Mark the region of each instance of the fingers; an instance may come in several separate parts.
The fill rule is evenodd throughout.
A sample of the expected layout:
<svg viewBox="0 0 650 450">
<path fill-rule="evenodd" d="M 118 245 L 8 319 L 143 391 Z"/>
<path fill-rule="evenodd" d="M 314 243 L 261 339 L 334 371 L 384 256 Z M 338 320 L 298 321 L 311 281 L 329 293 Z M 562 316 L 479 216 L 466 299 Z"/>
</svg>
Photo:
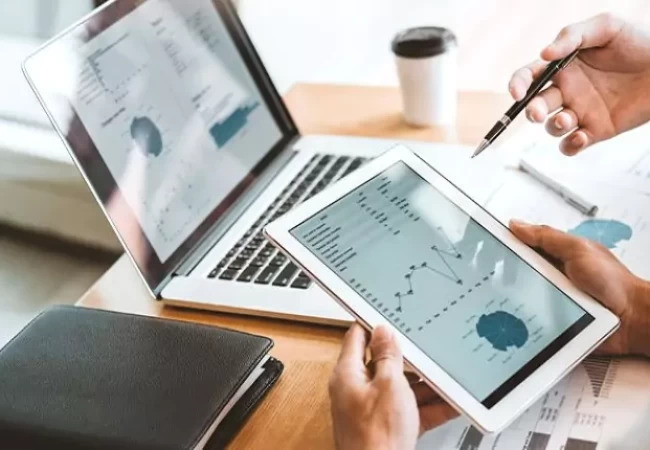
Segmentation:
<svg viewBox="0 0 650 450">
<path fill-rule="evenodd" d="M 553 136 L 560 137 L 575 129 L 578 125 L 578 118 L 575 112 L 571 109 L 565 108 L 557 113 L 546 122 L 546 131 Z"/>
<path fill-rule="evenodd" d="M 369 344 L 371 355 L 371 359 L 374 369 L 375 378 L 392 378 L 396 376 L 403 377 L 403 360 L 401 351 L 391 331 L 386 326 L 380 326 L 374 330 Z"/>
<path fill-rule="evenodd" d="M 611 337 L 598 347 L 593 353 L 594 356 L 598 356 L 602 357 L 604 356 L 619 355 L 622 353 L 619 346 L 617 342 L 616 343 Z"/>
<path fill-rule="evenodd" d="M 574 156 L 595 142 L 590 132 L 585 129 L 580 129 L 577 115 L 571 108 L 565 108 L 546 122 L 546 129 L 549 134 L 556 137 L 566 136 L 560 143 L 559 147 L 563 154 L 570 156 Z"/>
<path fill-rule="evenodd" d="M 582 150 L 593 143 L 593 140 L 589 132 L 583 129 L 578 129 L 562 140 L 560 144 L 560 149 L 565 155 L 570 156 L 574 156 Z"/>
<path fill-rule="evenodd" d="M 582 241 L 581 239 L 550 227 L 544 225 L 540 226 L 532 225 L 514 220 L 510 222 L 510 229 L 519 239 L 529 246 L 534 248 L 538 248 L 552 257 L 564 262 L 571 258 Z"/>
<path fill-rule="evenodd" d="M 549 114 L 557 110 L 562 107 L 563 101 L 561 90 L 555 86 L 551 86 L 543 91 L 533 99 L 530 102 L 526 108 L 527 117 L 532 121 L 540 123 L 544 122 Z"/>
<path fill-rule="evenodd" d="M 422 382 L 412 386 L 413 391 L 415 395 L 419 411 L 421 428 L 420 432 L 422 433 L 437 427 L 457 417 L 458 415 L 457 411 L 447 403 L 425 383 Z"/>
<path fill-rule="evenodd" d="M 440 396 L 433 390 L 424 382 L 419 382 L 410 386 L 416 398 L 416 400 L 418 405 L 422 405 L 440 400 Z"/>
<path fill-rule="evenodd" d="M 410 386 L 411 385 L 415 385 L 422 382 L 421 381 L 420 376 L 415 373 L 405 371 L 404 374 Z"/>
<path fill-rule="evenodd" d="M 339 363 L 344 362 L 349 362 L 363 364 L 367 339 L 365 330 L 359 324 L 354 323 L 347 332 L 344 339 L 341 352 L 339 356 Z"/>
<path fill-rule="evenodd" d="M 549 61 L 565 57 L 578 48 L 584 48 L 601 47 L 605 46 L 615 39 L 621 31 L 624 25 L 623 21 L 610 14 L 601 14 L 585 21 L 568 26 L 561 30 L 554 42 L 544 49 L 541 54 L 543 60 Z"/>
<path fill-rule="evenodd" d="M 521 100 L 524 96 L 535 78 L 536 78 L 543 72 L 547 65 L 548 64 L 542 61 L 537 61 L 518 70 L 513 74 L 509 84 L 509 90 L 514 99 L 517 101 Z"/>
<path fill-rule="evenodd" d="M 335 378 L 344 381 L 365 381 L 366 373 L 364 361 L 365 351 L 367 343 L 367 338 L 365 330 L 358 324 L 355 323 L 347 332 L 344 339 L 341 352 L 339 356 Z"/>
<path fill-rule="evenodd" d="M 433 403 L 420 407 L 419 410 L 421 429 L 421 433 L 435 428 L 445 423 L 458 417 L 458 412 L 448 404 L 442 400 L 440 400 Z"/>
</svg>

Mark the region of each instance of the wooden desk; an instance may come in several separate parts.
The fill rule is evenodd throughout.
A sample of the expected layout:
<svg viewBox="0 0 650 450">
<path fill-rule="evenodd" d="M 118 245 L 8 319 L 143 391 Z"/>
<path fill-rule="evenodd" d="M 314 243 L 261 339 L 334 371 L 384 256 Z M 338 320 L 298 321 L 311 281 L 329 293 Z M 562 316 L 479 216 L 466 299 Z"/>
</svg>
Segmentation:
<svg viewBox="0 0 650 450">
<path fill-rule="evenodd" d="M 287 322 L 164 307 L 150 298 L 128 260 L 123 256 L 87 293 L 77 305 L 210 324 L 267 336 L 275 340 L 273 355 L 284 362 L 286 369 L 280 381 L 258 409 L 232 444 L 231 449 L 329 449 L 333 447 L 327 385 L 330 373 L 336 360 L 344 330 L 340 329 Z M 506 96 L 488 93 L 464 93 L 460 95 L 459 122 L 457 130 L 412 129 L 403 123 L 400 116 L 400 98 L 396 89 L 388 88 L 317 85 L 297 85 L 286 97 L 287 104 L 303 134 L 328 134 L 408 138 L 413 139 L 476 143 L 510 103 Z"/>
</svg>

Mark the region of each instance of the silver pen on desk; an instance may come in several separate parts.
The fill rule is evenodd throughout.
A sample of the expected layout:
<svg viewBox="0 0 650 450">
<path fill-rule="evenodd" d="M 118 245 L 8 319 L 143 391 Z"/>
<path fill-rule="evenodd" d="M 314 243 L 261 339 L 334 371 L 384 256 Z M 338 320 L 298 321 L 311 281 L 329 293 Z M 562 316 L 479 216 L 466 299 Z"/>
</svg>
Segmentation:
<svg viewBox="0 0 650 450">
<path fill-rule="evenodd" d="M 522 158 L 519 163 L 519 169 L 528 174 L 536 180 L 559 195 L 561 197 L 569 204 L 584 214 L 590 216 L 594 216 L 598 210 L 598 206 L 588 201 L 578 194 L 570 190 L 570 189 L 542 173 Z"/>
</svg>

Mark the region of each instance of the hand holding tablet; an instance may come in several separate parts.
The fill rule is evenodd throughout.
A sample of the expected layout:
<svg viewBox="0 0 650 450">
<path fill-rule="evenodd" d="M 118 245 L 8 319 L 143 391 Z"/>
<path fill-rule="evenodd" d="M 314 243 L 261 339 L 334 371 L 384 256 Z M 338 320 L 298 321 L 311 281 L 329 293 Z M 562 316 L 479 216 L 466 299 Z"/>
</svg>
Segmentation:
<svg viewBox="0 0 650 450">
<path fill-rule="evenodd" d="M 515 238 L 506 228 L 408 149 L 399 145 L 266 228 L 270 238 L 369 330 L 383 323 L 392 327 L 406 359 L 431 387 L 486 432 L 497 432 L 505 427 L 617 328 L 618 318 L 571 284 L 565 276 L 530 248 Z"/>
</svg>

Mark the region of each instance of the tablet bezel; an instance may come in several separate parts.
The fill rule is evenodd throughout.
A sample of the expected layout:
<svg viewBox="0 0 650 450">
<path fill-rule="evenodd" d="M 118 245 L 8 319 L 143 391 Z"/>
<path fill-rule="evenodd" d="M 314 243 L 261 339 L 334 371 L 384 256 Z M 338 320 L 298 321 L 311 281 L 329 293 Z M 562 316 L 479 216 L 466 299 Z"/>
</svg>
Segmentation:
<svg viewBox="0 0 650 450">
<path fill-rule="evenodd" d="M 521 242 L 502 224 L 413 152 L 403 145 L 398 145 L 264 228 L 266 236 L 308 274 L 322 288 L 336 300 L 368 330 L 383 324 L 390 326 L 394 330 L 406 361 L 424 380 L 444 398 L 462 412 L 483 432 L 495 433 L 504 429 L 618 328 L 619 319 L 595 300 L 579 290 L 556 268 L 531 248 Z M 592 322 L 491 408 L 487 408 L 452 377 L 448 374 L 387 319 L 373 308 L 370 304 L 292 235 L 290 231 L 398 162 L 403 162 L 494 236 L 593 317 Z"/>
</svg>

